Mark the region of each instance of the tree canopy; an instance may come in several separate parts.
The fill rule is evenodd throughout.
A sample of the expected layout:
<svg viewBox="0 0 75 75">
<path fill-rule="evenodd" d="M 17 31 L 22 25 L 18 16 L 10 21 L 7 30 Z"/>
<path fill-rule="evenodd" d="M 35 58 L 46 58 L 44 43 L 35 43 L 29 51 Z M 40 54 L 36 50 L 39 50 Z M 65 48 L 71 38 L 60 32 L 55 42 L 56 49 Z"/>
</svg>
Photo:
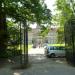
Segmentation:
<svg viewBox="0 0 75 75">
<path fill-rule="evenodd" d="M 63 26 L 63 24 L 64 26 L 66 22 L 68 22 L 66 21 L 70 19 L 73 14 L 74 16 L 75 7 L 74 9 L 75 3 L 75 1 L 73 0 L 56 0 L 57 11 L 61 12 L 57 14 L 59 15 L 57 16 L 59 19 L 59 24 Z"/>
<path fill-rule="evenodd" d="M 7 22 L 6 24 L 7 18 L 12 18 L 12 19 L 16 21 L 14 22 L 20 22 L 18 21 L 24 22 L 29 21 L 33 22 L 37 22 L 38 24 L 45 23 L 50 23 L 51 17 L 51 13 L 49 9 L 47 9 L 47 7 L 45 3 L 44 4 L 44 0 L 40 1 L 42 0 L 35 0 L 37 1 L 33 0 L 0 0 L 0 47 L 1 51 L 2 51 L 4 52 L 0 54 L 1 55 L 3 55 L 5 52 L 7 45 L 7 35 L 8 37 L 7 32 Z"/>
<path fill-rule="evenodd" d="M 46 4 L 45 5 L 44 0 L 43 1 L 39 0 L 34 1 L 36 0 L 1 0 L 0 3 L 0 7 L 2 10 L 3 11 L 4 11 L 7 17 L 11 17 L 16 20 L 19 21 L 21 21 L 25 19 L 29 21 L 33 21 L 42 22 L 42 20 L 47 21 L 49 19 L 50 21 L 51 15 L 49 8 L 48 10 Z"/>
<path fill-rule="evenodd" d="M 63 41 L 64 37 L 64 26 L 68 21 L 68 20 L 72 18 L 73 15 L 74 17 L 75 13 L 75 0 L 56 0 L 56 11 L 58 11 L 58 14 L 57 12 L 55 16 L 54 14 L 53 20 L 54 18 L 54 22 L 55 20 L 60 27 L 58 30 L 58 37 L 59 41 L 63 42 L 61 40 L 62 38 Z M 63 30 L 63 31 L 62 32 L 62 30 Z M 60 39 L 60 38 L 61 38 L 61 39 Z"/>
</svg>

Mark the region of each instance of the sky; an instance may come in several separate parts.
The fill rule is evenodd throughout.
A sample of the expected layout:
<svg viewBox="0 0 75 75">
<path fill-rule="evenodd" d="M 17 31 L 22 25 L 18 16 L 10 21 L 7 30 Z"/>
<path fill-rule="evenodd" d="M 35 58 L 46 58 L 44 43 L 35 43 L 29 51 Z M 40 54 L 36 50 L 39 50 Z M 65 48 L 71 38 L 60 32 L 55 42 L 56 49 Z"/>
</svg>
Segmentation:
<svg viewBox="0 0 75 75">
<path fill-rule="evenodd" d="M 46 5 L 47 3 L 48 10 L 49 8 L 52 12 L 52 14 L 56 14 L 55 13 L 54 11 L 55 7 L 54 5 L 56 0 L 45 0 Z"/>
</svg>

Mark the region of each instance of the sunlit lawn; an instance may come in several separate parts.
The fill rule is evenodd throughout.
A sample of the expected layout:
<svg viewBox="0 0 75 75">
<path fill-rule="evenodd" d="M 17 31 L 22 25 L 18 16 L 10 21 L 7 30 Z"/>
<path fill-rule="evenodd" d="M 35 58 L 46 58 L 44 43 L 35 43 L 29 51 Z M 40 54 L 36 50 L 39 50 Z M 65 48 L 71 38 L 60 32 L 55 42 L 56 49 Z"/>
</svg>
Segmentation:
<svg viewBox="0 0 75 75">
<path fill-rule="evenodd" d="M 32 48 L 32 44 L 29 44 L 28 46 L 28 50 L 30 50 Z M 23 44 L 22 47 L 22 51 L 24 47 L 24 46 Z M 20 49 L 20 45 L 19 44 L 18 49 Z"/>
<path fill-rule="evenodd" d="M 32 44 L 29 44 L 28 46 L 28 50 L 30 50 L 32 48 Z M 8 46 L 8 49 L 14 49 L 16 47 L 14 46 Z M 18 50 L 20 50 L 20 45 L 17 45 L 16 48 Z M 24 49 L 24 45 L 22 45 L 22 51 Z"/>
<path fill-rule="evenodd" d="M 31 44 L 29 45 L 28 46 L 28 50 L 32 48 L 32 44 Z"/>
<path fill-rule="evenodd" d="M 65 44 L 48 44 L 48 46 L 65 46 Z"/>
</svg>

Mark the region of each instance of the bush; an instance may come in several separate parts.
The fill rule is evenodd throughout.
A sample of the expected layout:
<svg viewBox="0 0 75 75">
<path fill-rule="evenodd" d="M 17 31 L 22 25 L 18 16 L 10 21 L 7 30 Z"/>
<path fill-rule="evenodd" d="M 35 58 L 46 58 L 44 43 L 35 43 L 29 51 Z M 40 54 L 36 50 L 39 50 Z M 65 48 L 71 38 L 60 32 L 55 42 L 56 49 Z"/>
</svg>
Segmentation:
<svg viewBox="0 0 75 75">
<path fill-rule="evenodd" d="M 21 50 L 17 50 L 11 49 L 12 50 L 8 49 L 7 52 L 7 56 L 10 57 L 18 56 L 22 54 L 22 51 Z"/>
</svg>

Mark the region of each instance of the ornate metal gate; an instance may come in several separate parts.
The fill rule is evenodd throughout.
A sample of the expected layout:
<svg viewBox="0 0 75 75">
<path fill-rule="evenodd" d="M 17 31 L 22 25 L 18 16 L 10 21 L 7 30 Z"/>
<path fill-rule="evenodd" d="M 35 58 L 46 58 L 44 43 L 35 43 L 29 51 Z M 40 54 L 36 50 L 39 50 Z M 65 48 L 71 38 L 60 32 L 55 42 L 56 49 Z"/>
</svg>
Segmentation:
<svg viewBox="0 0 75 75">
<path fill-rule="evenodd" d="M 24 67 L 24 65 L 27 65 L 28 64 L 28 26 L 27 26 L 27 23 L 25 19 L 24 22 L 22 22 L 22 23 L 20 22 L 20 23 L 18 23 L 18 29 L 19 29 L 19 36 L 15 36 L 15 40 L 17 40 L 16 42 L 13 40 L 13 42 L 11 42 L 11 44 L 13 47 L 10 51 L 8 51 L 8 54 L 11 54 L 11 56 L 8 57 L 11 59 L 11 61 L 12 61 L 18 65 L 19 65 Z M 17 48 L 19 44 L 19 50 L 17 50 L 15 49 L 15 46 L 17 44 Z M 16 38 L 18 38 L 16 39 Z M 17 43 L 17 42 L 19 42 Z M 17 39 L 18 39 L 18 40 Z"/>
<path fill-rule="evenodd" d="M 68 20 L 67 24 L 65 26 L 65 37 L 66 51 L 66 55 L 67 61 L 73 64 L 75 64 L 75 17 L 73 17 L 69 20 Z"/>
</svg>

